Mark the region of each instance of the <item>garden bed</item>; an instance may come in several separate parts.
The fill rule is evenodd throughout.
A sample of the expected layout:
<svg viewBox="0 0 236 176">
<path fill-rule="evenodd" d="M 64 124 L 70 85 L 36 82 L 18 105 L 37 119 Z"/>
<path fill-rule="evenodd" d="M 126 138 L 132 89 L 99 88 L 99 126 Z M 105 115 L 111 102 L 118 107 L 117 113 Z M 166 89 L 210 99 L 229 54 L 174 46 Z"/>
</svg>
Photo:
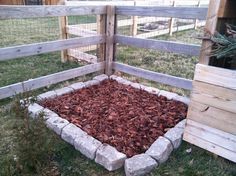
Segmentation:
<svg viewBox="0 0 236 176">
<path fill-rule="evenodd" d="M 92 80 L 85 82 L 76 83 L 63 88 L 41 94 L 37 98 L 39 102 L 28 105 L 29 112 L 34 119 L 38 114 L 43 113 L 46 125 L 55 132 L 65 141 L 72 145 L 83 154 L 90 159 L 101 165 L 111 172 L 124 166 L 126 175 L 140 175 L 148 173 L 154 168 L 167 160 L 172 151 L 180 146 L 182 139 L 185 124 L 185 120 L 189 99 L 170 92 L 142 85 L 138 83 L 134 83 L 120 77 L 112 75 L 109 79 L 107 75 L 99 75 Z"/>
<path fill-rule="evenodd" d="M 138 154 L 144 153 L 159 136 L 163 136 L 168 130 L 176 125 L 180 121 L 186 117 L 187 107 L 184 103 L 174 100 L 169 100 L 163 96 L 158 96 L 141 89 L 137 89 L 129 85 L 121 84 L 114 80 L 104 80 L 99 85 L 95 85 L 85 88 L 57 97 L 50 99 L 46 99 L 40 102 L 41 105 L 57 113 L 61 117 L 76 125 L 89 134 L 103 143 L 107 143 L 114 147 L 119 151 L 126 154 L 128 158 Z"/>
</svg>

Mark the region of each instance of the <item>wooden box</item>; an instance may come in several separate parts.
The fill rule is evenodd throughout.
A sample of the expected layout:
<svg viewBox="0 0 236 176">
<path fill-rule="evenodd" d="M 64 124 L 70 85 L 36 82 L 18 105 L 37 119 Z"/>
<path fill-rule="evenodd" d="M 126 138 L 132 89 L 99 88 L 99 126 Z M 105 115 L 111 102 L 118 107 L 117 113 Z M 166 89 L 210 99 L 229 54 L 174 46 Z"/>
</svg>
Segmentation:
<svg viewBox="0 0 236 176">
<path fill-rule="evenodd" d="M 201 64 L 197 64 L 193 84 L 193 90 L 191 96 L 191 101 L 189 107 L 187 118 L 187 123 L 184 134 L 184 140 L 218 155 L 228 159 L 236 163 L 236 70 L 230 70 Z"/>
</svg>

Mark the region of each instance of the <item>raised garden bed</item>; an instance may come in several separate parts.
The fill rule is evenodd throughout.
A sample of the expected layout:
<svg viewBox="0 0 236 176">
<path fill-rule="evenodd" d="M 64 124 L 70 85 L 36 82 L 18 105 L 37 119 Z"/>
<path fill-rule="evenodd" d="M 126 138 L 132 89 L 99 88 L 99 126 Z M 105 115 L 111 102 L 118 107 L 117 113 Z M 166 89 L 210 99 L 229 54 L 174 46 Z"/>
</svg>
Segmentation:
<svg viewBox="0 0 236 176">
<path fill-rule="evenodd" d="M 83 83 L 77 83 L 61 89 L 45 93 L 38 96 L 40 105 L 34 104 L 29 106 L 29 110 L 34 116 L 42 110 L 45 114 L 46 124 L 64 139 L 89 158 L 102 165 L 109 170 L 114 170 L 120 168 L 125 164 L 125 170 L 127 175 L 141 174 L 149 172 L 160 163 L 165 162 L 172 151 L 180 145 L 182 138 L 185 121 L 182 120 L 186 117 L 188 99 L 169 92 L 164 91 L 134 83 L 119 77 L 112 75 L 110 80 L 106 75 L 100 75 L 93 80 Z M 140 164 L 136 164 L 140 161 Z"/>
</svg>

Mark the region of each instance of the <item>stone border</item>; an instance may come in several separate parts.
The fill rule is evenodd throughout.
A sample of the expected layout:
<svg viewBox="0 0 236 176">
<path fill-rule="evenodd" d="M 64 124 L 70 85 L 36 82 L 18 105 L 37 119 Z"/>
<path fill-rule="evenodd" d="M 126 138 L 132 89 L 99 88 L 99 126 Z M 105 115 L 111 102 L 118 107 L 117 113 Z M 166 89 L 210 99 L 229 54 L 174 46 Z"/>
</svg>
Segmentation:
<svg viewBox="0 0 236 176">
<path fill-rule="evenodd" d="M 173 128 L 169 130 L 162 136 L 158 137 L 158 138 L 145 153 L 137 155 L 127 159 L 127 157 L 125 154 L 118 151 L 113 147 L 107 144 L 102 144 L 101 142 L 89 135 L 84 131 L 75 125 L 60 117 L 55 113 L 48 109 L 43 107 L 36 103 L 32 103 L 28 107 L 29 112 L 34 119 L 39 113 L 44 113 L 44 117 L 45 121 L 47 127 L 51 129 L 56 133 L 61 136 L 63 140 L 74 146 L 75 149 L 79 151 L 87 157 L 92 160 L 101 165 L 109 171 L 113 171 L 120 168 L 124 166 L 126 176 L 143 175 L 149 173 L 153 169 L 162 163 L 166 161 L 173 150 L 178 148 L 181 143 L 186 120 L 181 121 Z M 107 75 L 102 74 L 93 78 L 91 81 L 75 83 L 66 87 L 38 95 L 37 99 L 42 100 L 48 98 L 52 98 L 77 90 L 94 85 L 98 84 L 102 81 L 108 79 Z M 134 83 L 118 76 L 112 75 L 110 78 L 122 84 L 129 85 L 133 87 L 138 89 L 142 89 L 148 92 L 153 94 L 165 96 L 169 99 L 177 100 L 187 104 L 189 103 L 189 99 L 187 97 L 183 97 L 173 93 L 151 87 L 148 87 L 138 83 Z"/>
</svg>

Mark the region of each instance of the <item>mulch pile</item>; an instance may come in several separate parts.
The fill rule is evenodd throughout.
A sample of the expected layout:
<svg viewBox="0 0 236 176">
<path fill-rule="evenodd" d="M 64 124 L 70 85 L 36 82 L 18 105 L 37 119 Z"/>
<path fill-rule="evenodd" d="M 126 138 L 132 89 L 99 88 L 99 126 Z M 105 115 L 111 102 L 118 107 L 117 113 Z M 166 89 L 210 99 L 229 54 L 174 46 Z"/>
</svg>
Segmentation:
<svg viewBox="0 0 236 176">
<path fill-rule="evenodd" d="M 82 89 L 62 96 L 51 99 L 47 99 L 39 103 L 43 106 L 48 108 L 82 129 L 103 143 L 107 143 L 114 147 L 119 151 L 125 153 L 128 157 L 145 152 L 156 139 L 161 136 L 170 128 L 186 117 L 187 107 L 184 103 L 172 100 L 167 100 L 166 97 L 154 95 L 143 90 L 139 90 L 132 87 L 121 84 L 113 80 L 104 80 L 101 84 Z"/>
</svg>

